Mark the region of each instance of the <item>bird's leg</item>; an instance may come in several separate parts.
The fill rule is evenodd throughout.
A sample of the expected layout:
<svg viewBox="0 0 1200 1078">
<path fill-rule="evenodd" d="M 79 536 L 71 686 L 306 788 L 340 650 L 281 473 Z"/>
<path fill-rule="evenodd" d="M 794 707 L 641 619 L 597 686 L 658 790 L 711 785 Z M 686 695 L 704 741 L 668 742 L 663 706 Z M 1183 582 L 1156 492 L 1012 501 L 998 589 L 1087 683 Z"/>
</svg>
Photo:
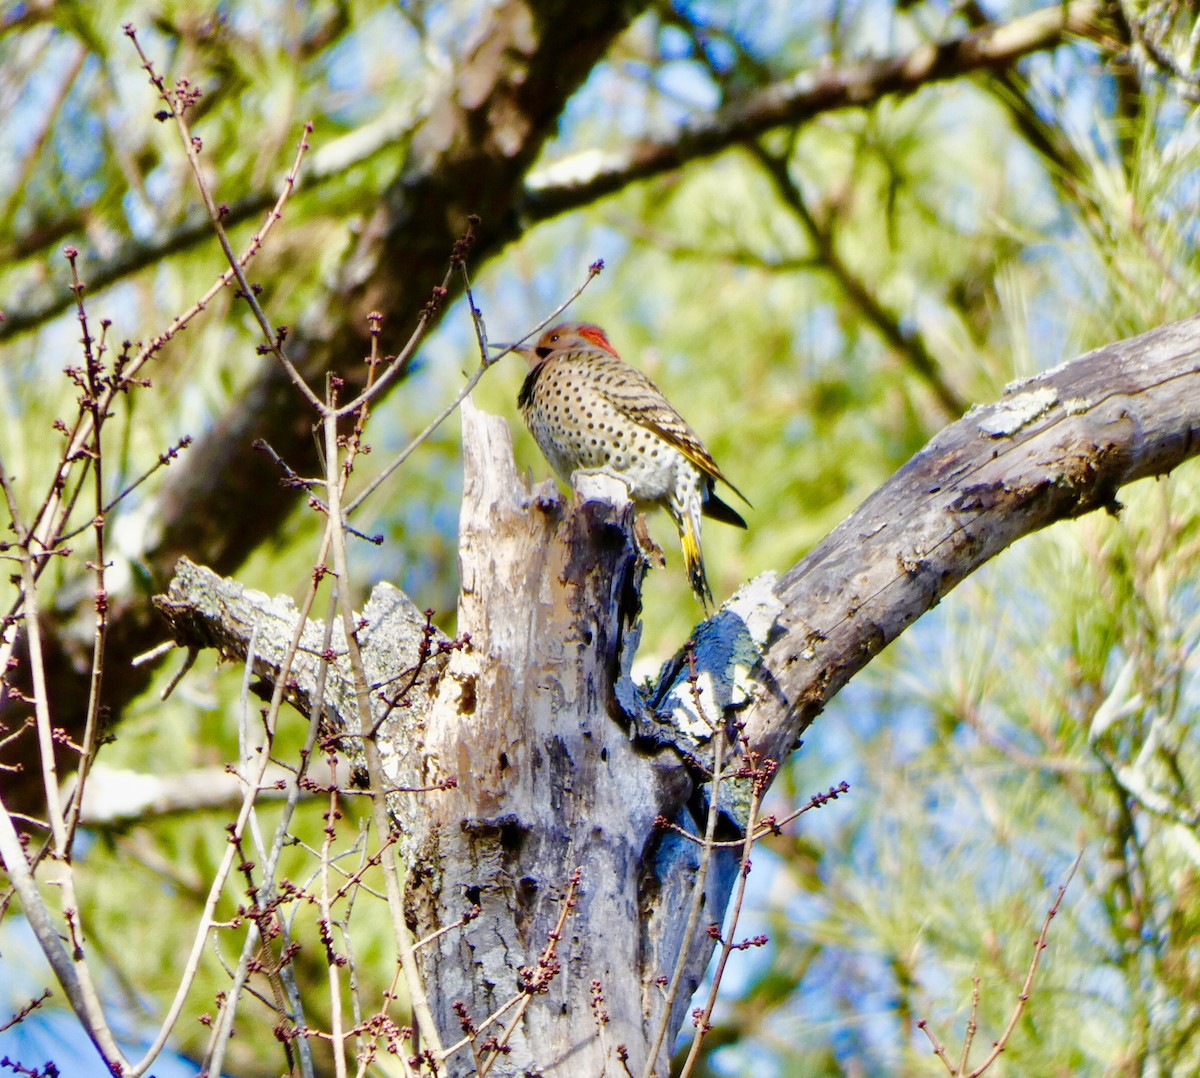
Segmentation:
<svg viewBox="0 0 1200 1078">
<path fill-rule="evenodd" d="M 653 539 L 650 533 L 646 516 L 642 513 L 637 513 L 633 530 L 635 539 L 641 552 L 647 561 L 660 567 L 665 567 L 666 563 L 665 553 L 662 549 Z"/>
</svg>

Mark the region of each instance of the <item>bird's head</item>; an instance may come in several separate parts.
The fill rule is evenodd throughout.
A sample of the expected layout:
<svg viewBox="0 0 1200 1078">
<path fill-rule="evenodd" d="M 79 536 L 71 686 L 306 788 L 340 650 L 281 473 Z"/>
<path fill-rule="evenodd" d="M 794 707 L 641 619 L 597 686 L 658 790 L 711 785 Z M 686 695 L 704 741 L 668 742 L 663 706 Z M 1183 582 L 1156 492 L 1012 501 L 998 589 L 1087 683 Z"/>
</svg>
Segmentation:
<svg viewBox="0 0 1200 1078">
<path fill-rule="evenodd" d="M 511 344 L 489 343 L 488 348 L 494 352 L 513 351 L 523 356 L 532 369 L 553 354 L 581 349 L 602 350 L 614 356 L 619 356 L 603 329 L 594 323 L 572 322 L 560 324 L 544 331 L 535 344 Z"/>
<path fill-rule="evenodd" d="M 601 327 L 590 323 L 563 323 L 545 331 L 531 350 L 530 362 L 535 363 L 548 357 L 553 353 L 578 349 L 593 349 L 597 348 L 617 356 L 616 350 L 612 345 Z"/>
</svg>

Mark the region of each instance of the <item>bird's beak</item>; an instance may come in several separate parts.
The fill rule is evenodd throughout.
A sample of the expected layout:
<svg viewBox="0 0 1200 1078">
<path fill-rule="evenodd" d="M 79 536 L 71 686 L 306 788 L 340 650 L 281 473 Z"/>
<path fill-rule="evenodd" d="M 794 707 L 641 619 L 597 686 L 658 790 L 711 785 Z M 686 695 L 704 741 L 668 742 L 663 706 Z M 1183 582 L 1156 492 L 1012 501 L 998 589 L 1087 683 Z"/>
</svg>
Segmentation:
<svg viewBox="0 0 1200 1078">
<path fill-rule="evenodd" d="M 538 361 L 535 355 L 533 344 L 528 342 L 523 344 L 515 343 L 488 343 L 489 352 L 494 353 L 490 360 L 496 362 L 504 353 L 511 352 L 519 355 L 532 365 Z"/>
</svg>

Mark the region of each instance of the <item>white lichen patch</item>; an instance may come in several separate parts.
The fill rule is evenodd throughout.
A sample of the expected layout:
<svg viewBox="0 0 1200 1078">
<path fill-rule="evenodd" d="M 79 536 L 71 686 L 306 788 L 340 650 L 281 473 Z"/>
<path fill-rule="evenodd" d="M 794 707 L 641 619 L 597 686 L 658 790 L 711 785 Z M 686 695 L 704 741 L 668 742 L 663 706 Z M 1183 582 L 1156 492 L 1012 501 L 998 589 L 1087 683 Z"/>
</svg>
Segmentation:
<svg viewBox="0 0 1200 1078">
<path fill-rule="evenodd" d="M 744 706 L 756 690 L 753 672 L 760 660 L 770 631 L 784 605 L 774 591 L 778 574 L 768 571 L 748 582 L 713 616 L 698 626 L 693 634 L 697 681 L 694 687 L 687 680 L 687 668 L 679 668 L 676 681 L 657 709 L 662 716 L 671 715 L 670 724 L 699 741 L 707 741 L 728 708 Z"/>
<path fill-rule="evenodd" d="M 977 421 L 978 428 L 984 433 L 994 437 L 1009 436 L 1042 415 L 1058 401 L 1057 391 L 1049 386 L 1040 389 L 1023 392 L 1001 401 L 989 412 Z"/>
<path fill-rule="evenodd" d="M 1091 403 L 1087 398 L 1081 397 L 1073 397 L 1063 401 L 1063 407 L 1067 414 L 1074 415 L 1083 414 L 1091 408 Z"/>
</svg>

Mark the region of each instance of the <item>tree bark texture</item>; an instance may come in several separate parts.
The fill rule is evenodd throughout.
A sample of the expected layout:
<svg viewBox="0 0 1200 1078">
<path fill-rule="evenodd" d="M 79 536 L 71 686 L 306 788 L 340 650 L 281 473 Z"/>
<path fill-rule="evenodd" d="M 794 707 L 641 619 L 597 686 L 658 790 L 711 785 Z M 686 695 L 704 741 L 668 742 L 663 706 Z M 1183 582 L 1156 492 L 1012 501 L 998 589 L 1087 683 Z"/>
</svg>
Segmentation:
<svg viewBox="0 0 1200 1078">
<path fill-rule="evenodd" d="M 1024 535 L 1101 507 L 1116 513 L 1118 488 L 1140 478 L 1165 474 L 1200 451 L 1200 317 L 1193 317 L 1099 349 L 1008 388 L 998 403 L 978 407 L 940 433 L 810 553 L 782 576 L 775 591 L 784 607 L 762 667 L 770 690 L 747 718 L 752 745 L 770 758 L 783 759 L 825 704 L 858 670 L 979 566 Z"/>
<path fill-rule="evenodd" d="M 556 947 L 557 974 L 529 1001 L 493 1074 L 622 1074 L 616 1046 L 625 1046 L 635 1075 L 648 1055 L 662 1008 L 661 986 L 686 948 L 684 972 L 665 1045 L 675 1038 L 714 944 L 703 931 L 683 939 L 697 862 L 696 844 L 655 825 L 661 815 L 694 832 L 706 812 L 700 759 L 721 716 L 739 715 L 753 749 L 781 762 L 827 701 L 883 647 L 978 566 L 1024 534 L 1097 508 L 1117 509 L 1116 492 L 1125 482 L 1167 472 L 1200 450 L 1200 317 L 1105 347 L 1013 387 L 995 404 L 975 409 L 942 432 L 813 551 L 777 581 L 771 574 L 750 583 L 693 634 L 694 684 L 683 654 L 665 665 L 657 687 L 642 692 L 629 681 L 644 569 L 623 484 L 606 476 L 577 477 L 576 501 L 567 505 L 549 485 L 530 492 L 514 467 L 505 423 L 464 406 L 464 497 L 461 520 L 459 629 L 470 641 L 427 675 L 412 714 L 384 730 L 389 783 L 426 785 L 454 777 L 457 786 L 443 792 L 393 797 L 409 864 L 407 916 L 418 938 L 454 923 L 474 904 L 481 914 L 420 952 L 433 1006 L 447 1044 L 460 1036 L 459 1003 L 477 1023 L 523 992 L 554 934 L 576 869 L 575 902 Z M 720 857 L 707 880 L 702 926 L 722 920 L 737 864 Z M 412 631 L 386 658 L 369 660 L 372 679 L 394 678 L 414 664 Z M 591 984 L 598 981 L 611 1020 L 602 1039 L 592 1022 Z M 449 1060 L 450 1074 L 472 1074 L 475 1063 L 465 1050 Z M 187 625 L 194 602 L 176 594 L 176 623 Z M 737 799 L 721 800 L 725 826 L 738 819 Z M 656 1074 L 667 1074 L 666 1046 L 656 1058 Z M 194 644 L 213 631 L 191 629 L 186 639 Z"/>
</svg>

